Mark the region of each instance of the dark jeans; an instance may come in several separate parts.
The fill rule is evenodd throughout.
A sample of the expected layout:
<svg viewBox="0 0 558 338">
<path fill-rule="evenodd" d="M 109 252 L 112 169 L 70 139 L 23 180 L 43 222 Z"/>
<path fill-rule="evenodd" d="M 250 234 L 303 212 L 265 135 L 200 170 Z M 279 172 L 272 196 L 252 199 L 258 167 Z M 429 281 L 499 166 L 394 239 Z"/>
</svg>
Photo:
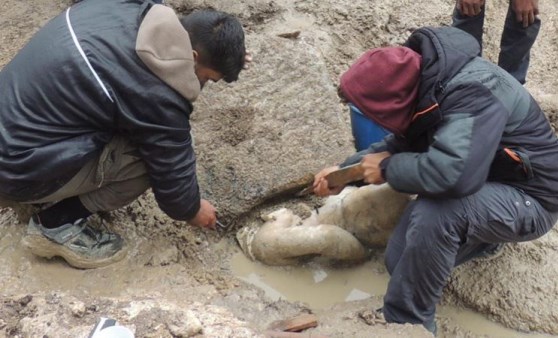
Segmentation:
<svg viewBox="0 0 558 338">
<path fill-rule="evenodd" d="M 540 29 L 541 21 L 537 18 L 534 23 L 526 28 L 523 27 L 522 22 L 517 21 L 510 1 L 505 22 L 500 44 L 500 51 L 498 61 L 498 65 L 509 73 L 518 80 L 521 84 L 525 83 L 530 57 L 530 50 L 535 41 Z M 453 13 L 453 26 L 471 34 L 478 41 L 482 48 L 483 29 L 485 14 L 485 7 L 483 6 L 480 14 L 473 16 L 465 16 L 460 13 L 456 6 Z"/>
<path fill-rule="evenodd" d="M 387 322 L 422 324 L 428 329 L 433 329 L 436 306 L 441 297 L 443 289 L 453 268 L 471 258 L 496 243 L 529 241 L 537 238 L 548 232 L 558 220 L 558 212 L 550 213 L 530 196 L 512 187 L 497 183 L 487 183 L 480 191 L 467 197 L 456 199 L 441 199 L 419 198 L 407 207 L 388 243 L 385 255 L 386 265 L 391 276 L 384 300 L 383 311 Z"/>
</svg>

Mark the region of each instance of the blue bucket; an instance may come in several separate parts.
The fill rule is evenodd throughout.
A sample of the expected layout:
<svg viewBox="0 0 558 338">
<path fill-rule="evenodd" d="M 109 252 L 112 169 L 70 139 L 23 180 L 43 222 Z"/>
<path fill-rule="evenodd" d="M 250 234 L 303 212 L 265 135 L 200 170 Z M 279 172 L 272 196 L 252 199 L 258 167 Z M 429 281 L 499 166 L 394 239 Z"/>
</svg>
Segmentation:
<svg viewBox="0 0 558 338">
<path fill-rule="evenodd" d="M 372 144 L 380 141 L 387 135 L 391 133 L 372 120 L 368 118 L 355 106 L 349 103 L 352 131 L 355 142 L 355 146 L 358 151 L 368 148 Z"/>
</svg>

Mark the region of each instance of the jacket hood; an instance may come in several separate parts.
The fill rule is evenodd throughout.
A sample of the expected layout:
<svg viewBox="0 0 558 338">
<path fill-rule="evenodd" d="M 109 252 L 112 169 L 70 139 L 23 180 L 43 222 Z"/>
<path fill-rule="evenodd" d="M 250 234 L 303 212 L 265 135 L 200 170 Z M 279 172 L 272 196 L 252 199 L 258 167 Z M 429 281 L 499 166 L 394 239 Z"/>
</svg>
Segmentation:
<svg viewBox="0 0 558 338">
<path fill-rule="evenodd" d="M 359 108 L 364 115 L 397 135 L 403 134 L 411 123 L 412 113 L 416 100 L 419 84 L 421 58 L 419 54 L 406 47 L 385 47 L 370 50 L 363 55 L 341 76 L 340 83 L 341 91 L 347 100 Z"/>
<path fill-rule="evenodd" d="M 143 62 L 156 76 L 191 102 L 195 101 L 201 90 L 199 81 L 195 73 L 195 62 L 193 58 L 193 51 L 188 33 L 183 27 L 172 9 L 163 5 L 153 5 L 145 16 L 139 28 L 136 43 L 136 53 Z"/>
<path fill-rule="evenodd" d="M 413 32 L 404 45 L 409 48 L 420 54 L 422 58 L 421 65 L 421 79 L 418 94 L 418 99 L 416 111 L 420 112 L 425 110 L 437 103 L 435 97 L 439 90 L 461 70 L 463 66 L 479 55 L 481 51 L 478 42 L 469 34 L 459 29 L 452 27 L 424 27 Z"/>
</svg>

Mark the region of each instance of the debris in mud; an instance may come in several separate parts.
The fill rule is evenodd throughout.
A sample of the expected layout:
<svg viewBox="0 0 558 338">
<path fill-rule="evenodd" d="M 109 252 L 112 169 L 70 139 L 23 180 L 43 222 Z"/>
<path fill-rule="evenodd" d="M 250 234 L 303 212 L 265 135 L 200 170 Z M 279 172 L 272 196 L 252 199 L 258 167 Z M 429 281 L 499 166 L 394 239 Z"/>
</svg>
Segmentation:
<svg viewBox="0 0 558 338">
<path fill-rule="evenodd" d="M 277 36 L 284 38 L 291 39 L 297 39 L 299 36 L 301 32 L 301 31 L 298 30 L 298 31 L 291 32 L 278 34 Z"/>
<path fill-rule="evenodd" d="M 278 331 L 299 332 L 311 328 L 318 326 L 318 321 L 316 316 L 312 314 L 304 314 L 291 318 L 283 320 L 279 320 L 274 322 L 269 325 L 270 330 Z"/>
<path fill-rule="evenodd" d="M 180 254 L 177 247 L 172 245 L 153 253 L 151 257 L 145 265 L 148 266 L 166 266 L 175 263 L 179 262 L 179 256 Z"/>
<path fill-rule="evenodd" d="M 33 295 L 27 295 L 20 298 L 3 300 L 0 310 L 0 333 L 3 332 L 8 336 L 16 336 L 20 331 L 20 322 L 22 318 L 34 316 L 37 310 L 35 306 L 28 306 L 33 300 Z"/>
<path fill-rule="evenodd" d="M 381 311 L 377 310 L 374 311 L 370 310 L 365 310 L 358 312 L 358 316 L 362 321 L 368 325 L 372 326 L 380 324 L 385 324 L 387 323 Z"/>
</svg>

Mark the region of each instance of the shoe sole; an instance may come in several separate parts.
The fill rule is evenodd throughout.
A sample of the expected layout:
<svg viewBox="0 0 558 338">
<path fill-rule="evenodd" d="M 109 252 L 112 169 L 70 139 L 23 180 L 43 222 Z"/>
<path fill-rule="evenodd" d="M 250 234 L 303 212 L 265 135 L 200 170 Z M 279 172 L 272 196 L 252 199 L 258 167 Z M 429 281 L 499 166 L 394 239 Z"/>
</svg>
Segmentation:
<svg viewBox="0 0 558 338">
<path fill-rule="evenodd" d="M 64 246 L 53 242 L 41 235 L 26 235 L 22 240 L 22 244 L 31 251 L 34 255 L 45 258 L 50 259 L 53 257 L 62 257 L 67 263 L 73 267 L 83 269 L 92 269 L 106 266 L 122 260 L 126 255 L 126 250 L 124 247 L 112 256 L 99 259 L 91 258 L 87 258 L 77 254 L 75 252 Z"/>
</svg>

